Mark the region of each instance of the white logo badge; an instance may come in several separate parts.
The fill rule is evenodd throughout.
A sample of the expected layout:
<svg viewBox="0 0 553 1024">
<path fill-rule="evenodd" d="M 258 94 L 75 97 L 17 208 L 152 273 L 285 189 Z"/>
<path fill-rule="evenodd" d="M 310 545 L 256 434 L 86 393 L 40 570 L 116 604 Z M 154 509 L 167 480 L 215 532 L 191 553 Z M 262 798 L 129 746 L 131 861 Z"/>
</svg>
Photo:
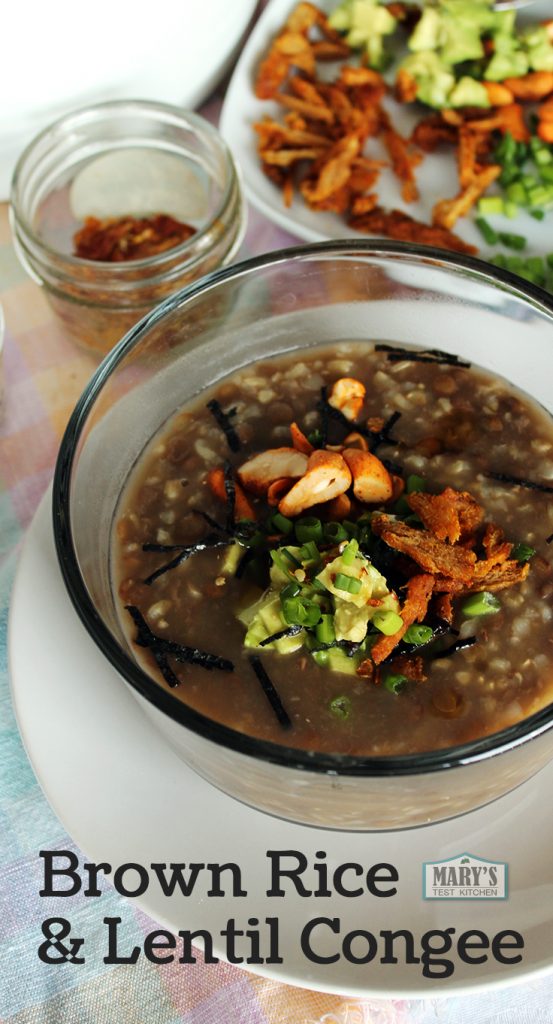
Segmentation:
<svg viewBox="0 0 553 1024">
<path fill-rule="evenodd" d="M 444 861 L 428 862 L 423 863 L 423 898 L 428 899 L 506 899 L 508 895 L 508 865 L 504 862 L 495 862 L 467 853 L 463 853 Z"/>
</svg>

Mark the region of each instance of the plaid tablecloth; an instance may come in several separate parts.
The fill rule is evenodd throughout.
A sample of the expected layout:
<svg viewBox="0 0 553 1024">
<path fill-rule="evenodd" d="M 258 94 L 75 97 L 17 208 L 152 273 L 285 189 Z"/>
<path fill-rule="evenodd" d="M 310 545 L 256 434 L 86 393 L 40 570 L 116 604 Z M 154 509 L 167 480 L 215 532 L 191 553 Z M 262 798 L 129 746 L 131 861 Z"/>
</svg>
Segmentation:
<svg viewBox="0 0 553 1024">
<path fill-rule="evenodd" d="M 100 919 L 105 914 L 122 917 L 125 949 L 156 926 L 132 904 L 112 893 L 102 898 L 101 914 L 95 901 L 60 900 L 48 903 L 50 916 L 71 914 L 93 951 L 88 961 L 96 967 L 46 966 L 37 957 L 44 911 L 38 892 L 40 885 L 39 849 L 75 848 L 43 796 L 22 747 L 11 707 L 7 683 L 6 630 L 9 598 L 20 542 L 52 475 L 57 450 L 67 417 L 96 364 L 63 338 L 38 287 L 28 279 L 18 263 L 10 239 L 6 206 L 0 206 L 0 296 L 7 322 L 3 368 L 4 383 L 0 435 L 0 1024 L 432 1024 L 550 1024 L 553 1020 L 553 979 L 473 997 L 423 1001 L 369 1000 L 363 1002 L 316 993 L 264 980 L 230 965 L 153 965 L 141 958 L 135 966 L 102 966 L 102 955 L 93 956 L 95 936 L 100 949 Z M 295 240 L 252 212 L 243 255 L 251 255 L 293 244 Z M 216 100 L 203 111 L 215 121 L 219 105 Z"/>
</svg>

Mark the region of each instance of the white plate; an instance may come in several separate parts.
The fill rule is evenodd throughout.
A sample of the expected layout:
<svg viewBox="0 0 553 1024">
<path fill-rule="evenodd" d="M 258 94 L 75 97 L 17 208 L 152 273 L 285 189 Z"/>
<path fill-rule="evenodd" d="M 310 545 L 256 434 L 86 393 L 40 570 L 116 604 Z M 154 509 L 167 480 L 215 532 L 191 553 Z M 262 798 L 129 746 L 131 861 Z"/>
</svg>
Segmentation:
<svg viewBox="0 0 553 1024">
<path fill-rule="evenodd" d="M 271 0 L 248 39 L 227 91 L 220 123 L 220 128 L 242 169 L 246 194 L 253 204 L 271 220 L 297 237 L 310 241 L 358 236 L 338 214 L 311 211 L 297 194 L 289 210 L 284 205 L 281 191 L 263 173 L 257 152 L 256 137 L 252 125 L 267 115 L 279 118 L 281 109 L 273 101 L 260 101 L 254 95 L 253 84 L 259 62 L 267 52 L 273 38 L 281 28 L 294 5 L 294 0 Z M 416 172 L 421 197 L 418 202 L 406 204 L 401 198 L 399 184 L 389 169 L 384 170 L 376 186 L 383 207 L 400 209 L 427 223 L 431 223 L 432 208 L 438 199 L 454 196 L 459 188 L 454 157 L 444 152 L 426 156 Z M 502 216 L 490 218 L 499 230 L 524 234 L 528 240 L 526 255 L 544 255 L 552 251 L 551 216 L 539 223 L 526 212 L 522 212 L 513 220 Z M 465 241 L 478 246 L 481 257 L 493 252 L 513 253 L 501 246 L 488 247 L 469 217 L 458 221 L 455 230 Z M 421 114 L 414 114 L 405 107 L 387 100 L 386 105 L 398 130 L 408 136 Z M 519 19 L 537 21 L 551 16 L 551 0 L 537 0 L 529 12 L 521 12 Z M 386 159 L 386 153 L 377 140 L 369 140 L 366 150 L 368 155 Z M 328 11 L 336 7 L 336 0 L 321 0 L 319 6 Z M 320 65 L 332 69 L 336 65 Z"/>
<path fill-rule="evenodd" d="M 33 4 L 31 26 L 27 3 L 11 3 L 3 13 L 3 45 L 0 66 L 0 199 L 8 197 L 12 172 L 19 154 L 34 135 L 63 114 L 104 100 L 130 98 L 157 100 L 193 109 L 209 95 L 232 61 L 241 38 L 253 14 L 256 0 L 160 0 L 154 6 L 137 4 L 128 0 L 97 0 L 88 13 L 76 16 L 73 0 L 56 0 L 56 5 Z"/>
<path fill-rule="evenodd" d="M 205 898 L 205 889 L 190 897 L 165 898 L 153 885 L 136 903 L 169 930 L 207 928 L 215 937 L 231 915 L 246 927 L 247 918 L 280 918 L 280 950 L 284 964 L 247 968 L 284 982 L 347 995 L 410 996 L 446 995 L 513 983 L 549 971 L 553 965 L 553 816 L 542 811 L 550 805 L 553 765 L 508 797 L 460 819 L 416 830 L 383 834 L 355 834 L 312 829 L 271 818 L 230 799 L 198 777 L 165 746 L 131 694 L 97 650 L 75 614 L 64 587 L 55 556 L 47 494 L 28 532 L 12 598 L 9 643 L 13 700 L 22 736 L 34 769 L 48 799 L 64 826 L 92 861 L 125 862 L 236 862 L 241 866 L 247 897 L 232 899 Z M 300 953 L 299 938 L 304 923 L 318 916 L 341 918 L 341 935 L 354 929 L 410 929 L 417 940 L 428 929 L 453 927 L 459 932 L 479 927 L 490 936 L 503 929 L 516 929 L 525 936 L 523 963 L 508 968 L 494 962 L 471 968 L 455 960 L 455 974 L 444 981 L 421 978 L 420 965 L 353 965 L 342 959 L 328 967 L 312 964 Z M 267 850 L 298 850 L 313 864 L 317 850 L 327 852 L 327 864 L 392 862 L 399 871 L 398 895 L 383 900 L 369 896 L 304 899 L 291 892 L 283 899 L 267 898 Z M 481 902 L 422 900 L 421 863 L 453 857 L 466 851 L 476 856 L 510 863 L 509 899 Z"/>
</svg>

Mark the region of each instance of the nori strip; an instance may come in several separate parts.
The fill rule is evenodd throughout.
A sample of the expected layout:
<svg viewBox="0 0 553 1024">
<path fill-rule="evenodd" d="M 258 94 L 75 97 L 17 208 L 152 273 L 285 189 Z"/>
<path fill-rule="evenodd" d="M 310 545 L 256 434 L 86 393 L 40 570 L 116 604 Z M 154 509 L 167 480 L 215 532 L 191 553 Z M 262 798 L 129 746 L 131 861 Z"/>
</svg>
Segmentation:
<svg viewBox="0 0 553 1024">
<path fill-rule="evenodd" d="M 321 430 L 322 438 L 319 447 L 324 447 L 328 442 L 329 419 L 333 420 L 345 428 L 348 433 L 356 432 L 360 434 L 367 440 L 370 452 L 374 453 L 381 444 L 396 444 L 396 440 L 389 436 L 390 431 L 401 416 L 401 412 L 397 410 L 390 415 L 380 431 L 372 431 L 362 424 L 349 420 L 340 410 L 336 409 L 328 402 L 327 393 L 327 387 L 323 386 L 321 390 L 321 398 L 317 404 L 317 408 L 321 414 Z M 391 472 L 398 470 L 402 473 L 401 467 L 395 467 Z M 390 466 L 395 465 L 390 462 Z"/>
<path fill-rule="evenodd" d="M 371 452 L 375 452 L 378 446 L 384 443 L 394 444 L 398 443 L 392 438 L 390 438 L 389 434 L 392 428 L 402 415 L 400 411 L 396 410 L 388 418 L 380 431 L 369 432 L 369 440 L 373 440 L 369 447 L 370 447 Z"/>
<path fill-rule="evenodd" d="M 450 353 L 443 350 L 433 348 L 416 351 L 386 344 L 379 344 L 375 345 L 375 352 L 384 352 L 388 354 L 388 361 L 393 362 L 408 360 L 417 362 L 438 363 L 465 368 L 470 368 L 471 364 L 470 362 L 460 360 L 456 354 Z"/>
<path fill-rule="evenodd" d="M 291 720 L 283 705 L 279 695 L 268 675 L 258 655 L 250 655 L 249 660 L 260 684 L 275 714 L 279 723 L 283 729 L 289 729 L 293 726 Z"/>
<path fill-rule="evenodd" d="M 546 538 L 546 543 L 549 544 L 552 542 L 553 542 L 553 532 L 551 535 Z"/>
<path fill-rule="evenodd" d="M 447 648 L 433 653 L 429 656 L 432 660 L 436 660 L 446 658 L 461 650 L 471 647 L 478 642 L 478 638 L 475 636 L 474 636 L 459 640 Z"/>
<path fill-rule="evenodd" d="M 196 508 L 192 508 L 191 511 L 195 514 L 203 518 L 212 528 L 217 530 L 222 533 L 226 533 L 228 532 L 224 526 L 222 525 L 210 515 L 204 511 Z"/>
<path fill-rule="evenodd" d="M 337 640 L 327 643 L 321 643 L 317 646 L 310 649 L 311 653 L 328 650 L 332 648 L 338 648 L 343 650 L 350 659 L 361 648 L 361 644 L 362 643 L 344 640 Z"/>
<path fill-rule="evenodd" d="M 255 550 L 251 547 L 245 548 L 245 550 L 239 561 L 234 575 L 236 579 L 241 579 L 249 564 L 256 555 Z"/>
<path fill-rule="evenodd" d="M 330 407 L 327 400 L 327 389 L 324 385 L 321 390 L 321 400 L 317 404 L 317 408 L 321 415 L 320 440 L 319 447 L 324 448 L 328 442 L 329 426 L 329 411 Z"/>
<path fill-rule="evenodd" d="M 228 541 L 214 534 L 209 534 L 204 540 L 191 545 L 165 545 L 150 543 L 142 544 L 142 550 L 146 552 L 162 552 L 177 551 L 178 553 L 175 558 L 164 564 L 141 582 L 149 586 L 165 573 L 179 566 L 193 554 L 207 549 L 213 547 L 226 546 Z"/>
<path fill-rule="evenodd" d="M 275 633 L 267 637 L 259 642 L 258 646 L 262 647 L 282 638 L 293 637 L 302 631 L 303 627 L 300 625 L 292 625 Z"/>
<path fill-rule="evenodd" d="M 136 645 L 150 650 L 162 674 L 171 687 L 178 685 L 179 681 L 168 664 L 167 657 L 171 656 L 180 663 L 195 664 L 209 671 L 216 669 L 223 671 L 234 671 L 234 665 L 232 661 L 202 650 L 177 643 L 153 633 L 139 610 L 136 606 L 129 605 L 124 608 L 129 612 L 137 628 Z"/>
<path fill-rule="evenodd" d="M 525 478 L 519 477 L 504 473 L 495 472 L 486 473 L 487 477 L 500 482 L 509 483 L 545 493 L 553 493 L 553 486 L 540 483 L 528 480 Z"/>
<path fill-rule="evenodd" d="M 224 412 L 219 403 L 216 399 L 212 399 L 207 404 L 207 408 L 211 413 L 224 434 L 231 451 L 235 453 L 241 449 L 241 442 L 239 437 L 230 421 L 232 417 L 236 415 L 236 407 Z"/>
<path fill-rule="evenodd" d="M 226 529 L 229 533 L 233 532 L 235 525 L 234 519 L 236 498 L 234 475 L 234 471 L 232 466 L 227 460 L 224 465 L 224 483 L 227 500 L 226 521 Z"/>
</svg>

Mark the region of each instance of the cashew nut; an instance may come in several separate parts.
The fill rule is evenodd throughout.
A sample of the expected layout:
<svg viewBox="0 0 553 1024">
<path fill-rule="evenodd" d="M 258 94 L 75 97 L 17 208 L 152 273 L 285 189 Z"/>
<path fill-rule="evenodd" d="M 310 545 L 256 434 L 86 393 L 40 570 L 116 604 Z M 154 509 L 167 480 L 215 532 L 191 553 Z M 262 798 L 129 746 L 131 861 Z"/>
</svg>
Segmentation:
<svg viewBox="0 0 553 1024">
<path fill-rule="evenodd" d="M 275 449 L 270 449 L 254 456 L 241 466 L 238 472 L 238 476 L 243 486 L 252 493 L 261 496 L 266 494 L 270 485 L 277 480 L 286 477 L 297 479 L 305 474 L 309 460 L 306 455 L 291 447 L 282 447 Z"/>
<path fill-rule="evenodd" d="M 353 491 L 356 498 L 365 503 L 370 504 L 385 502 L 391 498 L 393 491 L 393 483 L 390 474 L 381 461 L 373 454 L 353 448 L 345 448 L 341 454 L 350 469 L 353 479 Z"/>
<path fill-rule="evenodd" d="M 340 411 L 348 420 L 355 421 L 361 411 L 366 393 L 366 389 L 363 383 L 353 378 L 345 377 L 337 380 L 333 385 L 328 397 L 328 403 L 334 408 Z"/>
<path fill-rule="evenodd" d="M 344 460 L 340 454 L 322 450 L 316 450 L 309 458 L 306 472 L 294 485 L 288 493 L 279 503 L 279 511 L 285 516 L 296 516 L 309 507 L 328 501 L 347 491 L 352 479 L 350 471 Z"/>
</svg>

